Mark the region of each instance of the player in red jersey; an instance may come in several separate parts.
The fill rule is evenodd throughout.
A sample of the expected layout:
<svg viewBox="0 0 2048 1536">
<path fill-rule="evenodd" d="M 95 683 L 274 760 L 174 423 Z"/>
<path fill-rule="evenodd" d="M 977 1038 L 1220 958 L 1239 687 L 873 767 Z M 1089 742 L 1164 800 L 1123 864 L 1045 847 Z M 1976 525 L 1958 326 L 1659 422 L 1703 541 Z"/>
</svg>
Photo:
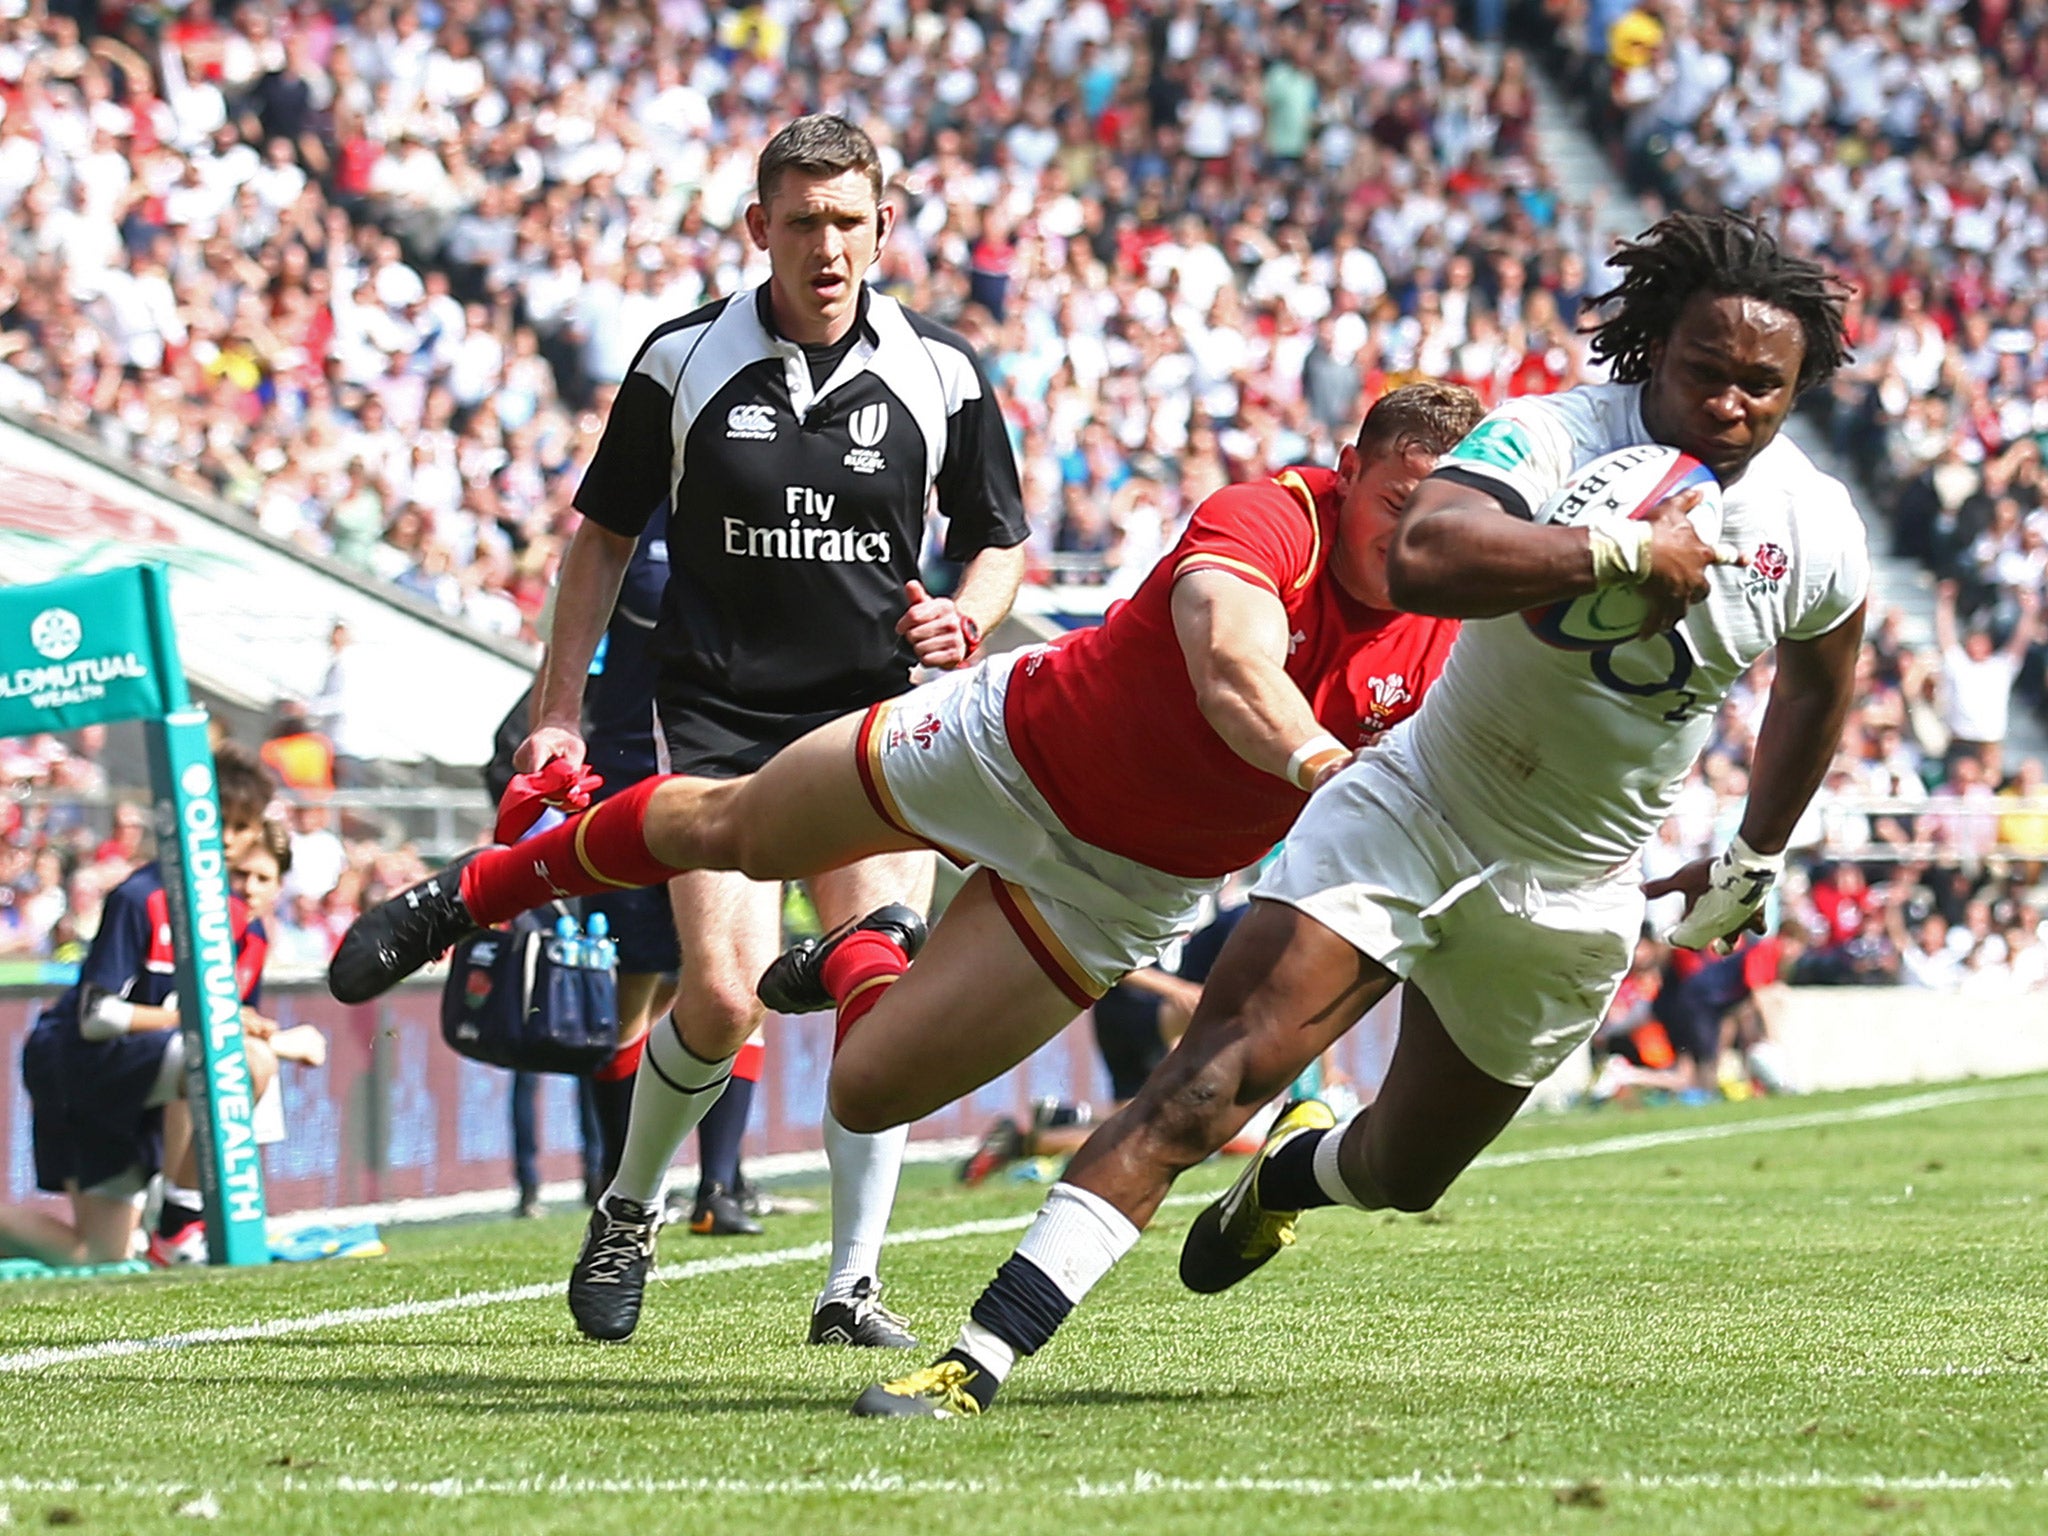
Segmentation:
<svg viewBox="0 0 2048 1536">
<path fill-rule="evenodd" d="M 1410 714 L 1440 669 L 1457 624 L 1390 611 L 1384 556 L 1410 492 L 1482 414 L 1470 390 L 1427 382 L 1395 390 L 1377 403 L 1335 470 L 1303 469 L 1222 490 L 1199 507 L 1181 541 L 1103 625 L 1053 644 L 998 656 L 815 730 L 745 779 L 655 778 L 515 848 L 489 849 L 363 915 L 336 952 L 329 985 L 344 1002 L 371 998 L 475 928 L 557 897 L 660 882 L 690 868 L 738 869 L 757 879 L 797 879 L 880 852 L 931 847 L 976 870 L 929 936 L 908 909 L 890 908 L 784 954 L 761 979 L 762 1000 L 786 1013 L 837 1007 L 840 1040 L 829 1095 L 842 1124 L 867 1131 L 905 1123 L 957 1099 L 1023 1059 L 1126 972 L 1144 965 L 1193 922 L 1202 896 L 1283 838 L 1311 790 L 1362 745 Z"/>
</svg>

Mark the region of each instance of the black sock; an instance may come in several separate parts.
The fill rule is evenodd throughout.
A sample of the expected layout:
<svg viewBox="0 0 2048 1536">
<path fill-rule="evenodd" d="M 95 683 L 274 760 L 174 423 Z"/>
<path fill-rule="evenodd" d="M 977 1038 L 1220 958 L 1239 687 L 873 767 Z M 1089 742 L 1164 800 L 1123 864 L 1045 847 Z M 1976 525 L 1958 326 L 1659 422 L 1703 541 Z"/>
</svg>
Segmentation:
<svg viewBox="0 0 2048 1536">
<path fill-rule="evenodd" d="M 607 1187 L 616 1176 L 625 1141 L 634 1088 L 634 1076 L 629 1074 L 617 1079 L 592 1079 L 591 1086 L 592 1100 L 602 1143 L 602 1181 Z"/>
<path fill-rule="evenodd" d="M 1294 1136 L 1264 1162 L 1257 1177 L 1256 1198 L 1262 1207 L 1275 1211 L 1312 1209 L 1338 1204 L 1323 1189 L 1315 1175 L 1313 1161 L 1316 1149 L 1326 1135 L 1342 1133 L 1341 1127 L 1335 1131 L 1311 1130 Z"/>
<path fill-rule="evenodd" d="M 700 1191 L 715 1183 L 730 1192 L 738 1179 L 741 1144 L 753 1101 L 755 1085 L 752 1081 L 735 1077 L 728 1082 L 724 1091 L 699 1124 Z"/>
<path fill-rule="evenodd" d="M 1013 1254 L 1002 1266 L 970 1310 L 971 1320 L 1012 1346 L 1020 1357 L 1032 1355 L 1046 1344 L 1073 1309 L 1073 1302 L 1037 1264 L 1020 1254 Z"/>
</svg>

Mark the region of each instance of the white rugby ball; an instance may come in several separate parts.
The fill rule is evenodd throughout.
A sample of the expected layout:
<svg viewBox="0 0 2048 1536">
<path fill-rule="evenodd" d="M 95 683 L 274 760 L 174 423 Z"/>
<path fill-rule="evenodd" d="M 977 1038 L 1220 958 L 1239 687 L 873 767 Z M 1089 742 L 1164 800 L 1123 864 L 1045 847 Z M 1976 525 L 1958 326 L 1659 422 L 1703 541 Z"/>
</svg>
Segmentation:
<svg viewBox="0 0 2048 1536">
<path fill-rule="evenodd" d="M 1653 443 L 1623 447 L 1583 465 L 1536 513 L 1536 522 L 1574 527 L 1596 516 L 1648 517 L 1664 501 L 1689 489 L 1702 492 L 1688 518 L 1703 541 L 1711 545 L 1720 539 L 1723 520 L 1722 488 L 1711 470 L 1700 461 L 1672 447 Z M 1523 616 L 1531 631 L 1546 643 L 1563 649 L 1596 650 L 1634 638 L 1650 610 L 1647 598 L 1633 586 L 1613 586 L 1567 601 L 1525 611 Z"/>
</svg>

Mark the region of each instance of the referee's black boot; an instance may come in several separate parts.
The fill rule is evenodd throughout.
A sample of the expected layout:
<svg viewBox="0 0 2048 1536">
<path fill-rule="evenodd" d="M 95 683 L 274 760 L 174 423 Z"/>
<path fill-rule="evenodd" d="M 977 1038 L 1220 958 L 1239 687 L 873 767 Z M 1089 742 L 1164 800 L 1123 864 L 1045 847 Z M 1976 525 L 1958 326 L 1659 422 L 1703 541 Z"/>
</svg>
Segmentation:
<svg viewBox="0 0 2048 1536">
<path fill-rule="evenodd" d="M 568 1303 L 579 1331 L 591 1339 L 614 1342 L 629 1338 L 637 1326 L 649 1272 L 652 1268 L 661 1208 L 615 1194 L 602 1198 L 592 1210 L 583 1246 L 572 1270 L 567 1289 Z"/>
<path fill-rule="evenodd" d="M 756 987 L 757 998 L 769 1008 L 784 1015 L 833 1009 L 835 1001 L 824 985 L 823 972 L 826 959 L 852 932 L 875 931 L 894 939 L 908 959 L 916 957 L 929 934 L 925 920 L 909 906 L 891 904 L 843 925 L 820 938 L 803 940 L 784 951 L 763 973 Z"/>
<path fill-rule="evenodd" d="M 462 855 L 433 876 L 362 913 L 346 932 L 329 965 L 329 992 L 343 1004 L 359 1004 L 375 998 L 463 940 L 482 930 L 461 901 L 460 884 L 461 871 L 482 849 Z"/>
</svg>

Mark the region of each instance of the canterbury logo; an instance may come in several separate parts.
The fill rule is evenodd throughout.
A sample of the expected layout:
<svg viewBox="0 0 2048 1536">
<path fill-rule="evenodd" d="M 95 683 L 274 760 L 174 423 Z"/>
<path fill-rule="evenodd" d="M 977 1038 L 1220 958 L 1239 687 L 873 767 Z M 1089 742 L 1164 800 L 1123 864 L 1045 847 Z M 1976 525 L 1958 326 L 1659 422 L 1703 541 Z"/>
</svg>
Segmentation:
<svg viewBox="0 0 2048 1536">
<path fill-rule="evenodd" d="M 742 403 L 732 407 L 728 414 L 728 437 L 757 440 L 773 439 L 776 435 L 775 411 L 770 406 L 752 403 Z"/>
<path fill-rule="evenodd" d="M 875 448 L 880 444 L 887 431 L 888 419 L 888 408 L 886 403 L 879 402 L 858 408 L 850 418 L 848 430 L 853 444 L 865 448 Z"/>
</svg>

